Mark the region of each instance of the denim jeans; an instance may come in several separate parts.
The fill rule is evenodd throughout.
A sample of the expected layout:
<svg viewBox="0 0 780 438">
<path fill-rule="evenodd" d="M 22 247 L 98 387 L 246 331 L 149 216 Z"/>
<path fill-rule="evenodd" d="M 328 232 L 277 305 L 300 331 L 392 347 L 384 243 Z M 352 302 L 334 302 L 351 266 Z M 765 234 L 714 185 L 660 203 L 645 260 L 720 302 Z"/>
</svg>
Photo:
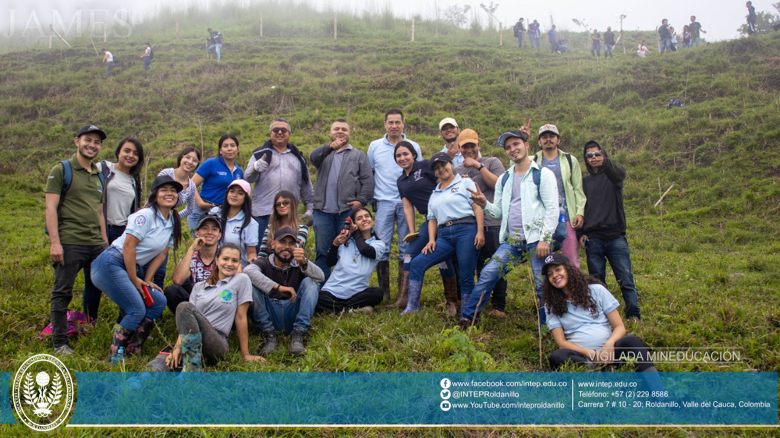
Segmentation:
<svg viewBox="0 0 780 438">
<path fill-rule="evenodd" d="M 187 223 L 190 231 L 195 231 L 197 228 L 197 224 L 200 219 L 203 215 L 207 213 L 207 211 L 202 210 L 197 206 L 196 206 L 187 217 Z"/>
<path fill-rule="evenodd" d="M 700 42 L 700 38 L 698 37 L 694 37 L 696 38 L 691 38 L 689 42 L 688 47 L 693 47 L 694 43 L 696 46 L 697 47 L 699 47 Z"/>
<path fill-rule="evenodd" d="M 145 55 L 147 56 L 144 56 L 144 69 L 150 70 L 151 58 L 149 55 Z"/>
<path fill-rule="evenodd" d="M 429 221 L 424 221 L 417 231 L 419 235 L 417 239 L 407 245 L 406 250 L 403 257 L 404 261 L 403 268 L 406 271 L 411 271 L 411 263 L 414 258 L 421 254 L 422 249 L 428 244 L 429 238 L 428 225 Z M 444 278 L 454 277 L 456 274 L 452 259 L 448 259 L 442 263 L 446 263 L 446 268 L 439 268 L 441 276 Z"/>
<path fill-rule="evenodd" d="M 315 263 L 323 272 L 325 276 L 325 281 L 327 281 L 331 273 L 331 267 L 328 267 L 326 261 L 327 255 L 337 234 L 342 230 L 346 219 L 353 211 L 349 209 L 341 213 L 326 213 L 320 210 L 314 210 L 313 215 L 313 224 L 315 236 L 315 248 L 316 252 Z"/>
<path fill-rule="evenodd" d="M 518 43 L 519 47 L 522 47 L 523 39 L 523 32 L 518 32 Z"/>
<path fill-rule="evenodd" d="M 480 276 L 482 271 L 491 258 L 496 252 L 500 246 L 500 226 L 485 227 L 484 233 L 485 237 L 485 244 L 480 250 L 477 260 L 477 279 Z M 498 310 L 505 311 L 507 292 L 507 280 L 500 277 L 496 284 L 492 290 L 491 300 L 492 308 Z"/>
<path fill-rule="evenodd" d="M 221 50 L 222 44 L 214 44 L 210 46 L 209 46 L 208 50 L 213 53 L 215 53 L 217 57 L 217 61 L 221 61 Z"/>
<path fill-rule="evenodd" d="M 610 44 L 605 44 L 604 47 L 605 58 L 606 58 L 608 54 L 611 59 L 613 56 L 613 51 L 614 45 Z"/>
<path fill-rule="evenodd" d="M 148 289 L 154 302 L 152 306 L 147 308 L 140 293 L 130 279 L 126 270 L 122 252 L 114 247 L 110 247 L 99 256 L 92 264 L 92 278 L 95 285 L 99 288 L 123 310 L 126 314 L 119 323 L 125 329 L 135 331 L 144 318 L 155 320 L 159 318 L 166 307 L 167 301 L 165 295 L 160 291 L 154 288 Z M 136 266 L 136 274 L 139 278 L 143 279 L 151 261 L 143 266 Z"/>
<path fill-rule="evenodd" d="M 317 303 L 319 294 L 319 286 L 309 278 L 305 278 L 297 291 L 297 297 L 293 303 L 289 300 L 272 298 L 253 286 L 253 303 L 250 309 L 253 322 L 257 324 L 258 330 L 263 331 L 274 330 L 281 331 L 287 336 L 294 328 L 307 331 L 311 324 L 311 319 Z"/>
<path fill-rule="evenodd" d="M 450 259 L 457 254 L 462 302 L 467 302 L 474 288 L 474 276 L 478 252 L 474 242 L 477 232 L 476 224 L 457 224 L 449 227 L 439 228 L 437 234 L 435 251 L 427 254 L 421 254 L 414 258 L 411 263 L 410 284 L 414 281 L 422 283 L 426 270 L 437 264 Z"/>
<path fill-rule="evenodd" d="M 540 50 L 540 38 L 538 35 L 534 34 L 532 37 L 532 41 L 535 46 L 536 50 Z"/>
<path fill-rule="evenodd" d="M 661 42 L 661 53 L 663 53 L 666 51 L 672 51 L 672 42 L 671 38 L 663 38 Z"/>
<path fill-rule="evenodd" d="M 115 65 L 115 61 L 111 61 L 107 63 L 106 72 L 104 78 L 108 78 L 111 74 L 111 72 L 113 69 Z"/>
<path fill-rule="evenodd" d="M 93 284 L 91 277 L 90 265 L 105 249 L 107 245 L 74 245 L 64 244 L 63 249 L 63 264 L 53 264 L 55 275 L 50 305 L 53 344 L 55 348 L 67 344 L 67 311 L 73 295 L 73 286 L 79 271 L 84 270 L 85 288 L 92 296 L 97 296 L 99 304 L 100 292 Z M 97 318 L 97 308 L 92 312 L 87 311 L 85 299 L 85 306 L 84 313 Z"/>
<path fill-rule="evenodd" d="M 640 317 L 640 310 L 638 304 L 638 296 L 632 272 L 629 248 L 625 237 L 621 236 L 610 240 L 606 240 L 595 237 L 590 237 L 587 243 L 586 250 L 588 268 L 589 274 L 606 284 L 605 278 L 606 274 L 606 261 L 608 261 L 620 286 L 625 305 L 625 317 Z"/>
<path fill-rule="evenodd" d="M 551 48 L 551 52 L 554 53 L 556 53 L 558 45 L 557 41 L 550 41 Z"/>
<path fill-rule="evenodd" d="M 253 216 L 253 218 L 258 224 L 258 237 L 261 243 L 270 220 L 270 215 L 263 216 Z M 270 241 L 269 239 L 268 243 L 269 247 L 270 252 L 270 244 L 271 244 L 270 240 L 272 240 L 273 236 L 269 236 Z M 259 244 L 258 247 L 259 250 Z"/>
<path fill-rule="evenodd" d="M 385 261 L 389 259 L 393 238 L 394 227 L 397 225 L 399 260 L 402 260 L 402 254 L 405 254 L 408 244 L 402 240 L 409 232 L 405 218 L 403 208 L 403 204 L 390 201 L 377 201 L 377 210 L 375 214 L 375 231 L 379 240 L 385 243 L 386 248 L 384 252 L 378 255 L 377 261 Z"/>
<path fill-rule="evenodd" d="M 599 41 L 593 41 L 591 47 L 591 52 L 592 56 L 597 56 L 596 54 L 597 52 L 599 57 L 601 53 L 601 45 Z"/>
<path fill-rule="evenodd" d="M 541 271 L 545 261 L 537 257 L 535 251 L 538 242 L 527 244 L 511 244 L 505 241 L 499 247 L 488 264 L 483 269 L 473 293 L 467 303 L 462 306 L 462 318 L 471 320 L 480 313 L 489 300 L 492 291 L 500 277 L 507 275 L 512 269 L 514 263 L 525 263 L 529 257 L 535 282 L 535 289 L 540 305 L 539 316 L 541 325 L 546 324 L 546 315 L 541 298 L 542 288 L 542 280 Z"/>
</svg>

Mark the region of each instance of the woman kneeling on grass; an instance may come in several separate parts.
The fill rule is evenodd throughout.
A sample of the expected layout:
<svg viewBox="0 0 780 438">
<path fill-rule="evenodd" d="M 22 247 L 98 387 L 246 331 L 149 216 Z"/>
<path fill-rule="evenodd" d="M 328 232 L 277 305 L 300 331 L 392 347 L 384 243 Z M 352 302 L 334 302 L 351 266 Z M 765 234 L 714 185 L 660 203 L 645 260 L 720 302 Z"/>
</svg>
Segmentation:
<svg viewBox="0 0 780 438">
<path fill-rule="evenodd" d="M 367 313 L 373 313 L 373 307 L 381 303 L 383 299 L 383 289 L 377 287 L 369 288 L 369 279 L 378 262 L 375 258 L 385 250 L 385 243 L 379 240 L 372 232 L 374 221 L 370 212 L 365 208 L 361 208 L 351 214 L 351 227 L 349 231 L 344 230 L 335 238 L 327 255 L 326 263 L 330 267 L 336 266 L 331 275 L 320 292 L 316 309 L 321 312 L 339 313 L 346 309 Z"/>
<path fill-rule="evenodd" d="M 181 225 L 178 214 L 173 210 L 178 200 L 178 193 L 182 188 L 181 184 L 167 176 L 159 176 L 152 182 L 151 193 L 144 208 L 130 215 L 124 233 L 111 244 L 91 265 L 93 283 L 97 287 L 118 305 L 125 314 L 115 327 L 110 352 L 113 359 L 121 346 L 128 356 L 139 352 L 154 326 L 154 321 L 159 318 L 166 306 L 166 299 L 160 287 L 153 282 L 153 277 L 166 259 L 169 248 L 176 248 L 181 240 Z M 144 299 L 144 288 L 148 291 L 153 303 L 146 303 Z"/>
<path fill-rule="evenodd" d="M 249 354 L 248 339 L 247 311 L 252 301 L 252 285 L 249 277 L 241 272 L 241 250 L 235 243 L 225 243 L 218 249 L 215 266 L 206 280 L 195 284 L 188 302 L 181 302 L 176 309 L 176 324 L 179 335 L 176 345 L 165 363 L 173 370 L 183 358 L 183 371 L 201 371 L 203 358 L 213 362 L 229 352 L 227 337 L 235 321 L 242 357 L 247 361 L 265 360 Z"/>
<path fill-rule="evenodd" d="M 653 364 L 649 359 L 647 351 L 641 341 L 636 336 L 626 336 L 626 329 L 617 309 L 619 303 L 605 287 L 594 278 L 586 275 L 563 255 L 555 253 L 548 256 L 542 269 L 543 281 L 543 298 L 548 314 L 547 324 L 559 349 L 555 350 L 550 356 L 549 360 L 553 369 L 561 368 L 568 361 L 585 364 L 609 364 L 615 362 L 625 362 L 620 357 L 636 359 L 638 370 L 644 372 L 653 372 L 657 371 Z"/>
</svg>

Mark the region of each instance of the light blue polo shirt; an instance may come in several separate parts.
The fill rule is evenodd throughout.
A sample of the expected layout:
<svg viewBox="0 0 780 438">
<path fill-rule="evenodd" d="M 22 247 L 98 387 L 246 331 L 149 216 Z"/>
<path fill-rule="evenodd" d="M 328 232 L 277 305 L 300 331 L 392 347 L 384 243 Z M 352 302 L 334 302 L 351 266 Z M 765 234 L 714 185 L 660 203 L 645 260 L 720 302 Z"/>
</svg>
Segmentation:
<svg viewBox="0 0 780 438">
<path fill-rule="evenodd" d="M 474 201 L 470 199 L 471 193 L 466 189 L 477 190 L 474 182 L 470 179 L 464 179 L 459 175 L 456 174 L 451 184 L 444 190 L 440 189 L 441 183 L 438 184 L 429 198 L 427 219 L 436 219 L 439 225 L 441 225 L 448 221 L 464 218 L 469 216 L 473 217 L 475 216 L 471 205 Z"/>
<path fill-rule="evenodd" d="M 591 315 L 589 310 L 575 305 L 567 300 L 568 311 L 559 317 L 547 310 L 547 325 L 550 330 L 557 328 L 563 328 L 566 339 L 583 348 L 596 350 L 600 350 L 612 334 L 611 326 L 606 315 L 619 307 L 619 303 L 605 287 L 597 284 L 590 284 L 589 289 L 598 309 L 598 313 L 595 317 Z"/>
<path fill-rule="evenodd" d="M 248 263 L 246 246 L 252 246 L 257 247 L 259 243 L 259 225 L 254 219 L 250 219 L 250 223 L 241 231 L 245 216 L 243 211 L 239 211 L 237 215 L 227 220 L 223 234 L 222 241 L 226 243 L 233 243 L 239 246 L 241 253 L 241 263 L 244 268 Z M 220 207 L 213 207 L 208 214 L 216 215 L 221 218 L 222 210 Z"/>
<path fill-rule="evenodd" d="M 389 201 L 397 203 L 401 202 L 397 187 L 397 181 L 403 172 L 403 169 L 395 162 L 395 145 L 391 144 L 387 139 L 387 134 L 382 138 L 371 142 L 367 154 L 370 165 L 374 173 L 375 184 L 374 195 L 374 199 L 381 201 Z M 402 133 L 403 140 L 409 141 L 413 146 L 417 154 L 416 160 L 420 162 L 423 158 L 419 144 L 407 139 Z"/>
<path fill-rule="evenodd" d="M 234 163 L 234 170 L 232 171 L 228 168 L 223 158 L 219 157 L 211 158 L 202 163 L 195 173 L 203 178 L 200 195 L 202 199 L 213 204 L 220 205 L 224 202 L 225 194 L 229 185 L 233 180 L 244 178 L 244 172 L 238 164 Z"/>
<path fill-rule="evenodd" d="M 347 245 L 341 245 L 338 250 L 339 259 L 334 269 L 327 282 L 323 285 L 322 290 L 329 292 L 334 296 L 341 299 L 348 299 L 360 292 L 366 290 L 369 286 L 369 279 L 379 261 L 364 256 L 359 252 L 354 239 L 350 238 Z M 373 237 L 372 237 L 365 242 L 376 250 L 377 255 L 383 253 L 386 247 L 385 243 Z"/>
<path fill-rule="evenodd" d="M 128 218 L 127 225 L 124 233 L 112 243 L 112 246 L 122 251 L 127 234 L 131 234 L 139 240 L 136 250 L 136 264 L 140 266 L 146 265 L 166 248 L 173 248 L 173 219 L 170 213 L 167 222 L 163 217 L 159 211 L 155 212 L 151 207 L 146 207 L 132 214 Z M 171 210 L 173 214 L 177 214 L 175 210 Z"/>
</svg>

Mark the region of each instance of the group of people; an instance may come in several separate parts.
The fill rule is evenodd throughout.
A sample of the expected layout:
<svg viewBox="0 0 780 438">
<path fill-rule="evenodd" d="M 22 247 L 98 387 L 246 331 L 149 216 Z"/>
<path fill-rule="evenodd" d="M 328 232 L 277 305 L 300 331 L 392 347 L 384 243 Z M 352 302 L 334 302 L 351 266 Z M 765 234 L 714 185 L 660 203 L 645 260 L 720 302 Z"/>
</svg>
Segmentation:
<svg viewBox="0 0 780 438">
<path fill-rule="evenodd" d="M 663 19 L 661 25 L 657 30 L 660 42 L 660 53 L 675 51 L 678 49 L 679 42 L 679 38 L 682 37 L 682 48 L 691 48 L 694 46 L 699 47 L 701 33 L 707 33 L 702 28 L 701 24 L 697 21 L 695 16 L 690 16 L 690 24 L 684 25 L 682 35 L 678 35 L 675 29 L 668 23 L 668 19 Z M 643 57 L 647 52 L 646 47 L 642 50 L 642 46 L 646 46 L 643 40 L 638 49 L 638 56 Z"/>
<path fill-rule="evenodd" d="M 622 195 L 625 168 L 609 160 L 605 148 L 591 140 L 582 151 L 589 175 L 583 178 L 578 158 L 560 150 L 563 138 L 555 124 L 541 125 L 535 139 L 541 151 L 530 154 L 530 119 L 520 129 L 503 132 L 497 141 L 512 162 L 508 171 L 498 158 L 482 156 L 480 135 L 472 129 L 461 129 L 450 116 L 438 124 L 444 147 L 425 161 L 420 145 L 405 136 L 403 111 L 393 108 L 384 115 L 385 136 L 370 143 L 366 153 L 350 144 L 350 125 L 342 118 L 331 123 L 329 142 L 312 150 L 307 158 L 290 140 L 293 131 L 287 119 L 274 119 L 269 128 L 269 141 L 253 150 L 245 171 L 238 165 L 240 142 L 230 133 L 219 138 L 216 157 L 203 161 L 198 149 L 188 146 L 178 156 L 175 168 L 162 169 L 151 184 L 149 196 L 143 200 L 139 176 L 144 160 L 142 143 L 130 137 L 119 141 L 114 161 L 94 162 L 107 135 L 93 124 L 83 127 L 75 135 L 76 155 L 52 167 L 46 187 L 46 220 L 55 275 L 51 304 L 51 319 L 55 354 L 69 354 L 66 315 L 77 273 L 85 271 L 84 311 L 96 320 L 102 292 L 121 308 L 109 350 L 111 357 L 137 355 L 167 306 L 175 317 L 179 338 L 168 354 L 159 356 L 168 367 L 195 370 L 227 353 L 227 337 L 235 326 L 242 355 L 249 362 L 276 351 L 279 331 L 290 337 L 289 350 L 294 356 L 305 353 L 304 338 L 315 313 L 370 312 L 384 300 L 407 316 L 420 310 L 425 272 L 436 264 L 442 276 L 445 311 L 465 329 L 474 324 L 489 301 L 496 317 L 506 316 L 507 274 L 515 264 L 529 262 L 534 276 L 540 326 L 546 324 L 569 360 L 599 361 L 592 351 L 609 352 L 615 361 L 614 349 L 625 333 L 615 300 L 603 286 L 608 260 L 622 289 L 626 318 L 639 320 L 640 312 L 631 268 Z M 174 269 L 171 285 L 164 285 L 169 250 L 182 244 L 182 223 L 186 219 L 194 239 Z M 390 257 L 394 233 L 398 241 L 397 297 L 390 299 Z M 263 336 L 260 356 L 252 355 L 247 339 L 250 321 Z M 305 256 L 310 224 L 314 225 L 315 261 Z M 590 278 L 579 270 L 579 248 L 585 249 Z M 600 328 L 597 334 L 581 325 L 585 317 Z M 639 341 L 624 341 L 626 348 L 643 349 Z M 309 175 L 309 163 L 317 169 L 316 187 Z M 375 270 L 379 287 L 368 284 Z M 418 227 L 417 213 L 425 217 Z M 299 217 L 299 204 L 307 207 Z"/>
</svg>

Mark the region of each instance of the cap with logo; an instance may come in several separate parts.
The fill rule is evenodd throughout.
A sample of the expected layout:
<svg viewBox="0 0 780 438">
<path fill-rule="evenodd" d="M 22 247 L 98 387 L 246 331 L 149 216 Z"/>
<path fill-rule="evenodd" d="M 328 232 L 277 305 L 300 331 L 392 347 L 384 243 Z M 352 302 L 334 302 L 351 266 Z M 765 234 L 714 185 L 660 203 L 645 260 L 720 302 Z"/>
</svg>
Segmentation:
<svg viewBox="0 0 780 438">
<path fill-rule="evenodd" d="M 220 220 L 218 216 L 211 214 L 202 215 L 198 222 L 196 228 L 196 230 L 201 228 L 205 223 L 210 221 L 214 223 L 221 233 L 222 230 Z"/>
<path fill-rule="evenodd" d="M 167 175 L 159 175 L 154 179 L 149 192 L 154 192 L 158 188 L 163 185 L 169 184 L 174 186 L 178 192 L 182 192 L 183 188 L 182 184 L 181 184 L 171 177 Z"/>
<path fill-rule="evenodd" d="M 538 135 L 540 138 L 544 133 L 549 132 L 551 132 L 555 134 L 560 137 L 560 134 L 558 129 L 555 125 L 549 124 L 545 124 L 539 128 Z"/>
<path fill-rule="evenodd" d="M 500 135 L 498 142 L 498 146 L 504 148 L 504 143 L 510 138 L 520 138 L 525 142 L 529 141 L 528 140 L 525 134 L 518 130 L 512 130 L 504 133 Z"/>
<path fill-rule="evenodd" d="M 554 266 L 565 264 L 571 262 L 568 258 L 563 255 L 559 253 L 554 253 L 549 255 L 545 258 L 544 263 L 542 270 L 542 275 L 546 275 L 549 267 Z"/>
<path fill-rule="evenodd" d="M 452 163 L 452 159 L 447 152 L 437 152 L 431 157 L 430 162 L 430 166 L 433 171 L 435 168 L 437 163 Z"/>
<path fill-rule="evenodd" d="M 459 127 L 457 123 L 454 118 L 448 118 L 450 117 L 442 119 L 439 123 L 439 127 L 440 131 L 444 126 L 448 124 L 452 125 L 457 128 Z"/>
<path fill-rule="evenodd" d="M 107 136 L 104 131 L 103 131 L 94 125 L 86 125 L 79 130 L 74 137 L 80 137 L 83 135 L 90 133 L 97 133 L 101 138 L 101 140 L 105 140 Z"/>
<path fill-rule="evenodd" d="M 465 129 L 458 135 L 457 142 L 459 146 L 470 143 L 475 144 L 479 144 L 479 138 L 477 133 L 472 129 Z"/>
</svg>

